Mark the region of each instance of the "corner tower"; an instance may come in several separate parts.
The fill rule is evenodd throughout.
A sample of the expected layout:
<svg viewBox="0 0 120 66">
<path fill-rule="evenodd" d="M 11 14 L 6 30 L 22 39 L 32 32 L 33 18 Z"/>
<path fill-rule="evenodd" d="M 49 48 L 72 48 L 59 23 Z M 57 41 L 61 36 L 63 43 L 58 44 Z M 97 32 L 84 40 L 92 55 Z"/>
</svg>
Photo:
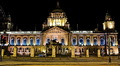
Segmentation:
<svg viewBox="0 0 120 66">
<path fill-rule="evenodd" d="M 57 2 L 57 6 L 56 9 L 53 10 L 50 14 L 47 19 L 47 23 L 46 21 L 43 25 L 43 29 L 45 29 L 47 27 L 51 27 L 55 26 L 64 27 L 68 29 L 69 29 L 69 25 L 70 26 L 68 21 L 67 23 L 67 18 L 65 13 L 61 8 L 60 10 L 59 2 Z"/>
<path fill-rule="evenodd" d="M 13 23 L 11 21 L 11 16 L 10 15 L 6 16 L 6 15 L 1 5 L 0 8 L 0 31 L 8 31 L 12 30 L 13 27 Z"/>
<path fill-rule="evenodd" d="M 115 22 L 111 17 L 109 13 L 107 11 L 105 18 L 105 20 L 103 24 L 103 29 L 104 31 L 108 30 L 113 31 L 115 30 Z"/>
</svg>

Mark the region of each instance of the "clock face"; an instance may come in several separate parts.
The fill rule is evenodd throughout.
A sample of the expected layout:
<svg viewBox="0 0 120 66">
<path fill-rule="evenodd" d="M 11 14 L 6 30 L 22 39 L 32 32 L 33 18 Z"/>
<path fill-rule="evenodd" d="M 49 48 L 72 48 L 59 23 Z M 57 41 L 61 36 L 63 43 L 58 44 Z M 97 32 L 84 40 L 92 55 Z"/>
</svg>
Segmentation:
<svg viewBox="0 0 120 66">
<path fill-rule="evenodd" d="M 109 29 L 114 29 L 114 22 L 107 22 L 107 25 Z"/>
</svg>

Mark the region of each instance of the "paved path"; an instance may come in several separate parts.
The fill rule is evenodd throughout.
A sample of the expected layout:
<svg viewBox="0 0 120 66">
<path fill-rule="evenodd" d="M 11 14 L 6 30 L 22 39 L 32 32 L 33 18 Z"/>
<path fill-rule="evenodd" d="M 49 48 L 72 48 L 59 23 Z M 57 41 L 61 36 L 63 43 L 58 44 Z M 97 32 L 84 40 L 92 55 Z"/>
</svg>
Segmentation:
<svg viewBox="0 0 120 66">
<path fill-rule="evenodd" d="M 28 65 L 94 65 L 92 66 L 97 65 L 120 65 L 120 63 L 114 62 L 110 63 L 106 62 L 17 62 L 13 61 L 15 62 L 9 61 L 3 61 L 5 62 L 0 62 L 0 65 L 4 65 L 8 66 L 15 65 L 23 65 L 21 66 Z"/>
<path fill-rule="evenodd" d="M 119 60 L 117 56 L 111 56 L 112 61 L 110 64 L 108 61 L 108 57 L 99 57 L 101 58 L 95 57 L 88 57 L 90 58 L 82 57 L 71 58 L 69 57 L 58 57 L 60 58 L 56 57 L 58 58 L 43 57 L 36 57 L 32 58 L 28 57 L 21 57 L 13 58 L 7 57 L 3 58 L 3 60 L 4 61 L 0 62 L 0 65 L 4 65 L 8 66 L 15 65 L 25 65 L 23 66 L 32 65 L 90 65 L 88 66 L 92 65 L 90 66 L 95 65 L 112 65 L 112 66 L 116 65 L 120 65 L 120 58 Z"/>
</svg>

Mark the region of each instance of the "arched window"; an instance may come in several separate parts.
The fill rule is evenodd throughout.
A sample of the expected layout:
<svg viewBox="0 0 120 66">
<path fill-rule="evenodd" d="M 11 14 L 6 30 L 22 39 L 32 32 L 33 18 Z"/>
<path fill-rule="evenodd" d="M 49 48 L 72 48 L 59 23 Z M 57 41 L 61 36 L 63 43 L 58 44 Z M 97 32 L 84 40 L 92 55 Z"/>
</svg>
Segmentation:
<svg viewBox="0 0 120 66">
<path fill-rule="evenodd" d="M 92 45 L 97 45 L 97 38 L 94 38 L 94 44 Z"/>
<path fill-rule="evenodd" d="M 27 38 L 23 38 L 23 45 L 27 45 Z"/>
<path fill-rule="evenodd" d="M 14 45 L 14 38 L 11 38 L 11 41 L 10 45 Z"/>
<path fill-rule="evenodd" d="M 83 38 L 80 38 L 79 41 L 79 45 L 83 45 L 84 43 L 84 42 Z"/>
<path fill-rule="evenodd" d="M 50 41 L 49 37 L 48 39 L 47 37 L 46 43 L 49 43 Z"/>
<path fill-rule="evenodd" d="M 73 38 L 72 43 L 72 45 L 76 45 L 76 38 Z"/>
<path fill-rule="evenodd" d="M 37 38 L 36 41 L 36 45 L 40 45 L 40 38 Z"/>
<path fill-rule="evenodd" d="M 115 38 L 113 37 L 111 37 L 111 46 L 115 46 Z"/>
<path fill-rule="evenodd" d="M 64 44 L 64 39 L 61 39 L 61 42 L 63 46 Z"/>
<path fill-rule="evenodd" d="M 105 39 L 104 38 L 100 38 L 100 45 L 105 45 Z"/>
<path fill-rule="evenodd" d="M 33 45 L 33 38 L 30 38 L 30 45 Z"/>
<path fill-rule="evenodd" d="M 17 38 L 17 45 L 20 45 L 20 38 Z"/>
<path fill-rule="evenodd" d="M 90 38 L 87 38 L 86 41 L 86 45 L 90 45 Z"/>
</svg>

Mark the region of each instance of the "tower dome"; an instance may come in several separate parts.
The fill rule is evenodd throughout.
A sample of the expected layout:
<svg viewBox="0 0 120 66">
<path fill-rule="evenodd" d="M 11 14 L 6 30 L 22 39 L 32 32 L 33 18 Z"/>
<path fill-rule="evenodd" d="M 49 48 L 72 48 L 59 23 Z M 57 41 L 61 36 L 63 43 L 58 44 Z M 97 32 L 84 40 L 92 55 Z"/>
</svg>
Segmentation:
<svg viewBox="0 0 120 66">
<path fill-rule="evenodd" d="M 56 9 L 52 10 L 52 11 L 47 19 L 47 25 L 50 26 L 64 26 L 67 21 L 67 18 L 65 12 L 60 8 L 59 3 L 60 2 L 57 2 L 57 6 Z"/>
</svg>

